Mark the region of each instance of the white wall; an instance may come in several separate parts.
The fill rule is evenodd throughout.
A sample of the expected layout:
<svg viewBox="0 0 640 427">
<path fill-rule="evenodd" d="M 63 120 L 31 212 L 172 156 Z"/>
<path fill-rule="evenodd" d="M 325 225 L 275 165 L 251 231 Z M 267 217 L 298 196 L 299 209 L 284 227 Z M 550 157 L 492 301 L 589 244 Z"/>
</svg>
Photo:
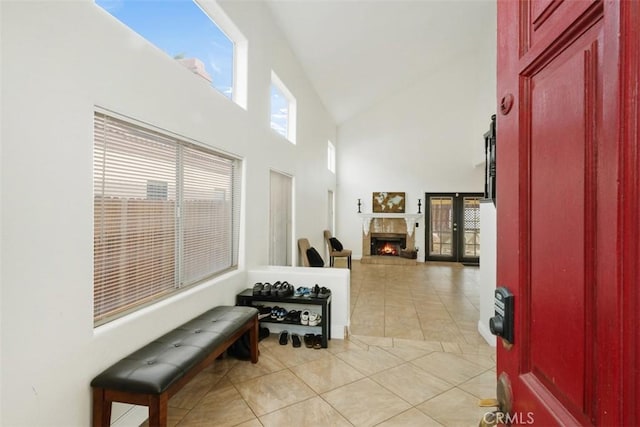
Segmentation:
<svg viewBox="0 0 640 427">
<path fill-rule="evenodd" d="M 381 191 L 397 191 L 406 193 L 406 213 L 416 213 L 418 198 L 422 200 L 423 214 L 425 206 L 424 192 L 484 192 L 484 133 L 488 130 L 491 114 L 495 114 L 496 62 L 495 22 L 488 22 L 486 36 L 478 35 L 476 46 L 469 46 L 469 50 L 418 81 L 380 101 L 366 111 L 340 125 L 338 129 L 337 194 L 337 229 L 335 233 L 346 248 L 352 249 L 356 259 L 362 256 L 360 219 L 357 214 L 357 199 L 363 199 L 362 212 L 371 212 L 371 193 Z M 419 260 L 424 260 L 424 219 L 416 231 L 416 245 L 420 248 Z"/>
<path fill-rule="evenodd" d="M 260 2 L 226 2 L 222 5 L 249 41 L 249 94 L 247 111 L 238 107 L 173 60 L 137 36 L 89 0 L 79 1 L 1 2 L 2 91 L 2 146 L 0 192 L 2 197 L 0 318 L 1 404 L 0 426 L 87 426 L 90 422 L 90 381 L 99 371 L 144 343 L 214 305 L 235 303 L 235 294 L 246 286 L 246 268 L 267 263 L 268 194 L 269 170 L 273 168 L 295 176 L 296 190 L 297 233 L 312 234 L 314 244 L 322 243 L 316 215 L 327 210 L 327 189 L 335 190 L 335 178 L 326 170 L 326 140 L 335 140 L 335 126 L 271 20 L 268 10 Z M 242 269 L 130 316 L 94 330 L 92 308 L 93 254 L 92 123 L 95 104 L 235 154 L 245 158 L 245 206 L 241 239 Z M 298 99 L 298 142 L 295 147 L 269 129 L 269 80 L 272 67 Z"/>
<path fill-rule="evenodd" d="M 478 331 L 485 340 L 492 346 L 496 347 L 496 337 L 490 333 L 489 320 L 494 314 L 494 292 L 496 288 L 497 266 L 497 223 L 496 208 L 492 202 L 483 202 L 480 206 L 481 247 L 480 280 L 480 303 L 478 327 Z"/>
<path fill-rule="evenodd" d="M 2 312 L 0 311 L 0 414 L 3 414 L 3 388 L 2 384 L 3 370 L 4 362 L 3 364 L 2 350 L 3 346 L 2 342 L 3 338 L 2 327 Z M 0 47 L 0 113 L 4 108 L 2 84 L 3 64 L 1 51 Z M 0 310 L 3 305 L 2 298 L 3 291 L 2 280 L 2 265 L 3 261 L 2 254 L 2 246 L 0 243 Z M 0 224 L 2 224 L 2 213 L 4 209 L 2 194 L 2 174 L 0 170 Z M 0 133 L 0 165 L 2 165 L 2 154 L 3 140 L 2 133 Z M 0 22 L 2 22 L 2 17 L 3 3 L 0 1 Z M 0 116 L 0 130 L 3 129 L 3 118 L 1 113 Z M 0 242 L 3 242 L 2 228 L 0 225 Z M 0 42 L 3 37 L 2 27 L 0 27 Z M 2 421 L 0 416 L 0 425 L 2 425 Z"/>
</svg>

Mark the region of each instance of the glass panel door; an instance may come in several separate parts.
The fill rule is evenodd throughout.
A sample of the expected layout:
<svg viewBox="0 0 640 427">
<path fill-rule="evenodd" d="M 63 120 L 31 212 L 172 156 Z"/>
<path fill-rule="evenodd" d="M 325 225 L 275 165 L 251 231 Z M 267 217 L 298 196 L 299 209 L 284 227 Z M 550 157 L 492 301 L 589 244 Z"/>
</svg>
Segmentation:
<svg viewBox="0 0 640 427">
<path fill-rule="evenodd" d="M 453 210 L 454 198 L 451 196 L 434 196 L 427 198 L 428 201 L 430 221 L 429 246 L 428 256 L 438 258 L 450 258 L 454 252 L 455 241 L 453 237 L 454 231 Z"/>
<path fill-rule="evenodd" d="M 481 197 L 475 196 L 465 196 L 463 199 L 463 219 L 462 224 L 463 228 L 462 232 L 463 248 L 462 260 L 469 262 L 479 261 L 480 251 L 480 203 Z"/>
<path fill-rule="evenodd" d="M 427 226 L 425 239 L 427 246 L 426 260 L 437 261 L 449 261 L 478 264 L 480 254 L 480 201 L 484 195 L 480 193 L 425 193 L 425 199 L 427 203 L 426 212 Z"/>
</svg>

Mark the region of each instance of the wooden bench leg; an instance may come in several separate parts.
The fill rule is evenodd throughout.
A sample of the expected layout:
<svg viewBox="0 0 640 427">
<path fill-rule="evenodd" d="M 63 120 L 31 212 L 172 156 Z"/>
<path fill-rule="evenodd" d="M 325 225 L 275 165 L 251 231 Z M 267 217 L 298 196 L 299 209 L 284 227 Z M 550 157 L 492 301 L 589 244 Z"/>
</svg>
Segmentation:
<svg viewBox="0 0 640 427">
<path fill-rule="evenodd" d="M 255 364 L 258 362 L 259 352 L 258 346 L 259 338 L 259 324 L 257 316 L 254 319 L 253 324 L 250 330 L 250 344 L 251 362 Z"/>
<path fill-rule="evenodd" d="M 159 395 L 153 395 L 149 396 L 149 427 L 167 427 L 168 409 L 168 397 L 167 393 L 163 393 Z"/>
<path fill-rule="evenodd" d="M 111 402 L 106 400 L 105 391 L 103 388 L 93 388 L 93 427 L 109 427 L 111 420 L 111 409 L 112 405 Z"/>
</svg>

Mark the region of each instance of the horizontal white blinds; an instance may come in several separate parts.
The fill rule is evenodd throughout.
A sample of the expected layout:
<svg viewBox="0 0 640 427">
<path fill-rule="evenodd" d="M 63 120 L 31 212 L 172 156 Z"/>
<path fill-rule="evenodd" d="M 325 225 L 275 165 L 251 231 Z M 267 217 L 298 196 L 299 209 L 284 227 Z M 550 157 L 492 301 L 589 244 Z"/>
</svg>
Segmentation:
<svg viewBox="0 0 640 427">
<path fill-rule="evenodd" d="M 236 161 L 168 136 L 97 112 L 94 121 L 94 321 L 100 323 L 118 316 L 235 265 L 237 244 L 234 240 L 236 223 L 234 216 L 234 176 Z"/>
</svg>

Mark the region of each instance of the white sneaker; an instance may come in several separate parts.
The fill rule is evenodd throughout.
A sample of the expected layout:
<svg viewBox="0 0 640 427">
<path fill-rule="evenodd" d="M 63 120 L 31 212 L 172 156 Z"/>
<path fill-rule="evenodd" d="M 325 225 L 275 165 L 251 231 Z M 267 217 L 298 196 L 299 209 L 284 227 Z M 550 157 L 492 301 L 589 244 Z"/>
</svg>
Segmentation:
<svg viewBox="0 0 640 427">
<path fill-rule="evenodd" d="M 304 310 L 301 314 L 301 324 L 304 325 L 308 325 L 309 323 L 310 313 L 308 310 Z"/>
<path fill-rule="evenodd" d="M 314 312 L 309 315 L 308 325 L 311 326 L 317 326 L 321 321 L 321 315 Z"/>
</svg>

